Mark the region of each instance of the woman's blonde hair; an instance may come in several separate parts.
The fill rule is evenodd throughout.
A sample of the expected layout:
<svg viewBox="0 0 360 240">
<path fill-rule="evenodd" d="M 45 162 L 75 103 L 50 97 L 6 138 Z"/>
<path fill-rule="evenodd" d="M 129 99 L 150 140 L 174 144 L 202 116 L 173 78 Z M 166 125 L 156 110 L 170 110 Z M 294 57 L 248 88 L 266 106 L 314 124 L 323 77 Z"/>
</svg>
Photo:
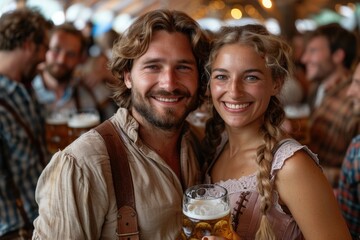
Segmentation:
<svg viewBox="0 0 360 240">
<path fill-rule="evenodd" d="M 266 66 L 271 70 L 272 79 L 282 86 L 284 82 L 292 73 L 293 65 L 290 54 L 291 50 L 288 44 L 280 38 L 269 33 L 263 25 L 246 25 L 238 27 L 225 27 L 221 29 L 214 41 L 208 62 L 206 66 L 208 78 L 210 79 L 211 71 L 211 67 L 220 49 L 224 46 L 230 44 L 238 44 L 250 46 L 254 48 L 258 54 L 264 58 Z M 261 197 L 261 205 L 260 207 L 262 215 L 260 226 L 256 235 L 256 239 L 267 239 L 265 240 L 275 239 L 275 235 L 269 222 L 267 216 L 268 211 L 272 203 L 272 197 L 273 185 L 270 174 L 273 157 L 273 151 L 283 134 L 280 126 L 283 121 L 285 114 L 280 101 L 276 96 L 272 96 L 264 116 L 264 122 L 260 129 L 262 135 L 265 143 L 258 147 L 256 155 L 256 161 L 260 167 L 257 175 L 258 185 L 258 191 Z M 221 134 L 225 128 L 225 123 L 213 107 L 213 117 L 207 121 L 205 137 L 203 144 L 208 157 L 207 162 L 212 161 L 215 155 L 216 147 L 220 144 L 221 138 Z"/>
</svg>

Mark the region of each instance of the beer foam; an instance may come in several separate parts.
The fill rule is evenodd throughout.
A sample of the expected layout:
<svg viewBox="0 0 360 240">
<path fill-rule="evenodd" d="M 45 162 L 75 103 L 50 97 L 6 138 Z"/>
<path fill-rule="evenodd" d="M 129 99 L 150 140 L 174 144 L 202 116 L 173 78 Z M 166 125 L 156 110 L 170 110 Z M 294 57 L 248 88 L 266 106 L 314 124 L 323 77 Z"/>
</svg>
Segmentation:
<svg viewBox="0 0 360 240">
<path fill-rule="evenodd" d="M 291 118 L 304 118 L 309 117 L 310 113 L 310 109 L 309 106 L 304 104 L 305 105 L 295 106 L 285 106 L 284 109 L 286 116 L 286 117 Z"/>
<path fill-rule="evenodd" d="M 79 113 L 81 114 L 76 114 L 71 117 L 68 122 L 68 126 L 72 128 L 86 128 L 94 126 L 99 124 L 100 123 L 100 119 L 98 115 L 90 113 Z"/>
<path fill-rule="evenodd" d="M 216 199 L 212 200 L 191 200 L 187 205 L 187 211 L 183 208 L 183 213 L 190 218 L 192 218 L 200 220 L 211 220 L 221 218 L 225 216 L 230 213 L 230 209 L 222 200 Z"/>
<path fill-rule="evenodd" d="M 46 123 L 50 124 L 55 125 L 67 124 L 68 120 L 68 117 L 67 116 L 59 115 L 55 115 L 57 116 L 53 116 L 46 118 Z"/>
</svg>

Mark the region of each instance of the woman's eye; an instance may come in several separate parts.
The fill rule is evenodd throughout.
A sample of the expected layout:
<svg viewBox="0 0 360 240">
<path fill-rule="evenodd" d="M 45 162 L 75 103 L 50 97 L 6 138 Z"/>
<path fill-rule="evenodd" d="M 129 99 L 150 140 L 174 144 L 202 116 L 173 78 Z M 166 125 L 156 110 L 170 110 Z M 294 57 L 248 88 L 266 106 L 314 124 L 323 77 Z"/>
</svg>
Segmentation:
<svg viewBox="0 0 360 240">
<path fill-rule="evenodd" d="M 248 75 L 250 76 L 247 76 L 244 78 L 248 81 L 255 81 L 259 79 L 258 77 L 253 75 Z"/>
<path fill-rule="evenodd" d="M 219 80 L 226 80 L 227 79 L 226 75 L 214 75 L 213 78 Z"/>
</svg>

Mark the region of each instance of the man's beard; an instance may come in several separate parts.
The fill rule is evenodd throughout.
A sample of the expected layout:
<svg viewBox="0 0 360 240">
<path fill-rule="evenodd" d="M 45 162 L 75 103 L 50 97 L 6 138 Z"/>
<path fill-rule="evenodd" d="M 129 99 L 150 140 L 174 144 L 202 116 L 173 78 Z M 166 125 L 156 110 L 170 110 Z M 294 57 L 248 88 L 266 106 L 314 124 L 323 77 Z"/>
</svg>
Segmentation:
<svg viewBox="0 0 360 240">
<path fill-rule="evenodd" d="M 28 71 L 27 71 L 23 74 L 21 78 L 21 82 L 25 85 L 26 88 L 30 88 L 33 80 L 37 74 L 37 64 L 35 64 L 30 66 L 29 65 Z"/>
<path fill-rule="evenodd" d="M 165 109 L 164 113 L 159 114 L 156 109 L 151 106 L 148 101 L 143 98 L 133 89 L 132 96 L 132 105 L 139 114 L 147 121 L 154 126 L 160 129 L 168 131 L 172 130 L 176 130 L 180 128 L 184 122 L 188 114 L 192 111 L 196 109 L 198 101 L 198 97 L 194 97 L 190 103 L 185 107 L 183 114 L 179 117 L 177 117 L 176 112 L 177 110 L 170 107 Z M 152 94 L 148 93 L 146 97 L 150 98 Z M 186 97 L 190 97 L 189 94 L 182 94 Z M 166 96 L 166 93 L 161 95 Z M 168 93 L 167 93 L 167 95 L 173 95 Z"/>
<path fill-rule="evenodd" d="M 73 72 L 74 71 L 70 70 L 64 66 L 60 66 L 60 69 L 61 67 L 62 71 L 54 71 L 54 65 L 56 64 L 50 64 L 52 65 L 47 65 L 46 68 L 47 72 L 60 83 L 65 83 L 69 82 L 72 77 Z"/>
</svg>

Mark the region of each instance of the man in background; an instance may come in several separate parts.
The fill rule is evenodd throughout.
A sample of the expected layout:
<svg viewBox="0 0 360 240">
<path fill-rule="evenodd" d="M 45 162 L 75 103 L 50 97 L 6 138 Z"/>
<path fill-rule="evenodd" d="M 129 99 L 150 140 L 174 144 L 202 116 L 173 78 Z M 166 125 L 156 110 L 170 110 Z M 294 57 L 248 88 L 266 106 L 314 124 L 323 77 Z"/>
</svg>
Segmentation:
<svg viewBox="0 0 360 240">
<path fill-rule="evenodd" d="M 44 133 L 44 123 L 39 106 L 34 98 L 30 83 L 36 74 L 37 65 L 45 60 L 45 55 L 48 45 L 48 29 L 52 26 L 39 12 L 27 9 L 19 9 L 14 11 L 5 13 L 0 18 L 0 133 L 0 238 L 13 239 L 31 236 L 32 222 L 38 215 L 38 209 L 35 199 L 35 188 L 39 176 L 49 159 L 45 146 Z"/>
<path fill-rule="evenodd" d="M 347 90 L 351 82 L 352 67 L 357 53 L 357 40 L 355 34 L 346 30 L 338 24 L 328 24 L 320 27 L 308 35 L 304 56 L 302 56 L 302 61 L 306 67 L 306 76 L 311 82 L 312 88 L 309 103 L 312 110 L 310 116 L 310 128 L 309 132 L 310 138 L 309 148 L 319 155 L 320 162 L 328 179 L 333 186 L 337 185 L 340 168 L 348 146 L 352 138 L 357 135 L 359 122 L 352 112 L 351 102 L 348 98 L 347 94 Z"/>
<path fill-rule="evenodd" d="M 46 54 L 46 61 L 41 67 L 41 73 L 33 80 L 33 85 L 40 103 L 43 104 L 48 112 L 53 111 L 68 113 L 77 110 L 88 108 L 93 108 L 97 110 L 101 116 L 102 120 L 114 114 L 115 110 L 112 106 L 112 112 L 105 116 L 103 116 L 107 106 L 102 105 L 99 98 L 95 94 L 94 90 L 82 82 L 78 69 L 84 62 L 86 53 L 85 39 L 81 31 L 77 29 L 71 23 L 66 23 L 53 28 L 50 36 L 49 49 Z"/>
<path fill-rule="evenodd" d="M 353 138 L 348 148 L 347 153 L 344 159 L 342 166 L 339 183 L 337 194 L 337 198 L 344 217 L 346 221 L 353 239 L 359 239 L 360 235 L 360 133 L 357 136 Z M 355 70 L 350 88 L 349 88 L 347 93 L 349 97 L 351 97 L 353 105 L 353 111 L 354 115 L 360 118 L 360 61 Z"/>
</svg>

